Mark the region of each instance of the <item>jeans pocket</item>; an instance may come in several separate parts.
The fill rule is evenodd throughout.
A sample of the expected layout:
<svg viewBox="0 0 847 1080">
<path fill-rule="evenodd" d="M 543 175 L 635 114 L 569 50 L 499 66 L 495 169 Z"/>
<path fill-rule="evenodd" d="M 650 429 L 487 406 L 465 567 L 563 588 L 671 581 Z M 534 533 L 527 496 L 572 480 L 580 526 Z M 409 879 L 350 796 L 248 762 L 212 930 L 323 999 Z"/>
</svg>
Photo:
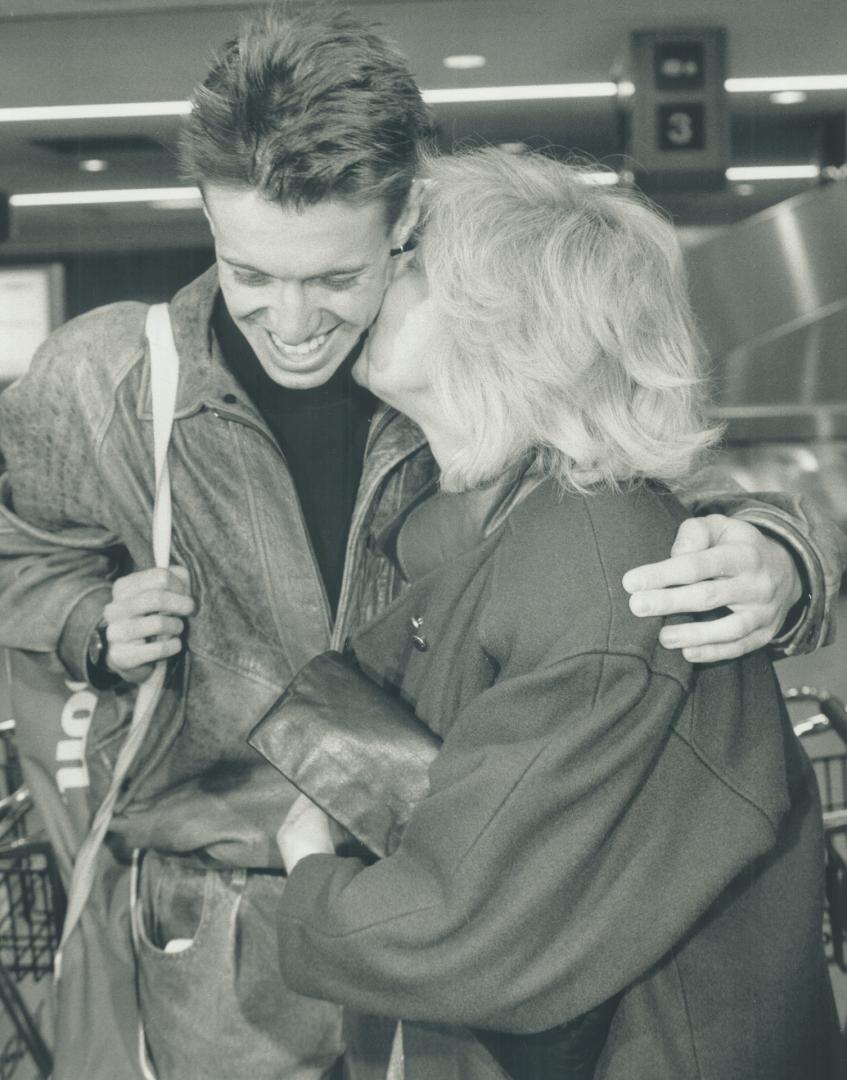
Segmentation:
<svg viewBox="0 0 847 1080">
<path fill-rule="evenodd" d="M 337 1006 L 296 995 L 286 987 L 278 967 L 275 912 L 284 879 L 280 876 L 247 873 L 244 869 L 200 870 L 182 858 L 147 851 L 142 862 L 135 921 L 137 948 L 139 997 L 146 1039 L 157 1077 L 166 1080 L 321 1080 L 341 1051 L 339 1010 Z"/>
<path fill-rule="evenodd" d="M 206 934 L 214 910 L 211 895 L 213 880 L 208 871 L 181 864 L 178 860 L 163 858 L 153 852 L 147 852 L 143 859 L 140 876 L 136 930 L 139 948 L 153 956 L 160 954 L 164 957 L 181 956 L 200 947 Z"/>
<path fill-rule="evenodd" d="M 144 854 L 139 879 L 134 925 L 137 959 L 139 1003 L 148 1047 L 157 1080 L 203 1080 L 217 1076 L 214 1058 L 206 1061 L 204 1048 L 226 1035 L 224 1008 L 227 974 L 223 959 L 232 907 L 240 901 L 237 891 L 228 895 L 223 884 L 212 871 L 199 870 L 183 861 L 150 851 Z"/>
</svg>

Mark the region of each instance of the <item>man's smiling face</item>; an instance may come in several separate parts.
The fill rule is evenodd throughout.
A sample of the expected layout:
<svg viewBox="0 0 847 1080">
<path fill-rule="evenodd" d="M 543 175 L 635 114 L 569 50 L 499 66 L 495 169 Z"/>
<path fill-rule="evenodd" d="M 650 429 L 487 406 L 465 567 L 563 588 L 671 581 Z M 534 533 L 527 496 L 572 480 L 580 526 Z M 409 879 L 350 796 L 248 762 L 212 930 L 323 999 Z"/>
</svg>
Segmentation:
<svg viewBox="0 0 847 1080">
<path fill-rule="evenodd" d="M 273 204 L 252 188 L 231 188 L 209 183 L 204 190 L 206 212 L 214 237 L 222 292 L 230 313 L 249 342 L 267 375 L 276 383 L 296 390 L 320 386 L 334 374 L 378 313 L 388 281 L 391 247 L 400 245 L 409 229 L 405 214 L 392 228 L 387 225 L 382 201 L 356 205 L 338 200 L 327 200 L 300 210 Z"/>
</svg>

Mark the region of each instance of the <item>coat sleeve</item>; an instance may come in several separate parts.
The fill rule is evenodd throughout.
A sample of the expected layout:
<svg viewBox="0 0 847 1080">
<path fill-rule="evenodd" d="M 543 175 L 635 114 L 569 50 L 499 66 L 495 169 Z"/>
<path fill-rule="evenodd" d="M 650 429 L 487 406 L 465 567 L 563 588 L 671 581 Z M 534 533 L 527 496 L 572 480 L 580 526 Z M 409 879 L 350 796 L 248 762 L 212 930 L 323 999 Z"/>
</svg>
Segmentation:
<svg viewBox="0 0 847 1080">
<path fill-rule="evenodd" d="M 85 317 L 55 333 L 39 350 L 28 373 L 0 396 L 0 457 L 5 458 L 7 472 L 0 482 L 0 644 L 41 653 L 57 653 L 73 678 L 84 678 L 86 643 L 112 593 L 110 579 L 116 567 L 119 542 L 107 522 L 97 470 L 96 409 L 103 390 L 85 385 L 93 377 L 86 363 Z"/>
<path fill-rule="evenodd" d="M 769 651 L 774 658 L 810 652 L 833 641 L 835 637 L 834 607 L 847 561 L 847 537 L 810 497 L 780 492 L 746 492 L 719 468 L 707 467 L 696 474 L 678 496 L 693 515 L 718 513 L 746 520 L 781 541 L 791 553 L 803 581 L 804 598 L 799 612 L 770 644 Z"/>
<path fill-rule="evenodd" d="M 672 677 L 654 673 L 640 657 L 601 652 L 557 657 L 555 650 L 531 670 L 509 674 L 473 700 L 456 719 L 430 771 L 431 790 L 412 814 L 398 850 L 374 866 L 329 855 L 312 855 L 299 862 L 289 879 L 280 910 L 283 972 L 295 990 L 378 1014 L 519 1032 L 540 1031 L 576 1017 L 629 984 L 667 952 L 744 866 L 775 843 L 775 824 L 769 815 L 711 773 L 673 727 L 685 703 L 685 689 Z"/>
</svg>

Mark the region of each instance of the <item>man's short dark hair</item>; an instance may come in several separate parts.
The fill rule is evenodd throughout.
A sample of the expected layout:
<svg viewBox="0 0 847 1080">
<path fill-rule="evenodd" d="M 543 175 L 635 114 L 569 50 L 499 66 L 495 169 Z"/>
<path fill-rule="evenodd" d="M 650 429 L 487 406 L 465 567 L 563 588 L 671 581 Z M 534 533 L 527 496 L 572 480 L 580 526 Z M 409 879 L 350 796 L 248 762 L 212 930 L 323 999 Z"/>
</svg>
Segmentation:
<svg viewBox="0 0 847 1080">
<path fill-rule="evenodd" d="M 293 15 L 276 6 L 246 23 L 237 39 L 222 47 L 207 78 L 192 95 L 192 112 L 181 136 L 180 153 L 182 175 L 203 187 L 207 183 L 252 188 L 280 206 L 302 208 L 332 197 L 358 204 L 383 199 L 389 226 L 395 221 L 405 204 L 422 149 L 432 142 L 432 121 L 404 56 L 381 34 L 347 10 L 326 9 Z"/>
</svg>

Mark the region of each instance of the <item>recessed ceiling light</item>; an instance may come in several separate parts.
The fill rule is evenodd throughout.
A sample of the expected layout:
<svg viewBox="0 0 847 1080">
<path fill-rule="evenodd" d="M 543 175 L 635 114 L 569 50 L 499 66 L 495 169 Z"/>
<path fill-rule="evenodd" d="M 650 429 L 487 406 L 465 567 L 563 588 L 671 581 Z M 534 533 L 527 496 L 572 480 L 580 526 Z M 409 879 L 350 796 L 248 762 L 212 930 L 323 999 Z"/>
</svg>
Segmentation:
<svg viewBox="0 0 847 1080">
<path fill-rule="evenodd" d="M 769 95 L 769 99 L 772 103 L 780 105 L 789 105 L 798 104 L 806 101 L 808 96 L 806 92 L 801 90 L 783 90 L 774 92 Z"/>
<path fill-rule="evenodd" d="M 78 168 L 84 172 L 98 173 L 106 171 L 110 164 L 104 159 L 91 158 L 80 160 Z"/>
<path fill-rule="evenodd" d="M 755 186 L 750 183 L 738 183 L 735 187 L 735 193 L 740 196 L 745 197 L 752 196 L 755 192 Z"/>
<path fill-rule="evenodd" d="M 485 56 L 478 54 L 457 54 L 444 57 L 443 64 L 446 68 L 453 70 L 467 70 L 484 67 L 486 63 Z"/>
</svg>

